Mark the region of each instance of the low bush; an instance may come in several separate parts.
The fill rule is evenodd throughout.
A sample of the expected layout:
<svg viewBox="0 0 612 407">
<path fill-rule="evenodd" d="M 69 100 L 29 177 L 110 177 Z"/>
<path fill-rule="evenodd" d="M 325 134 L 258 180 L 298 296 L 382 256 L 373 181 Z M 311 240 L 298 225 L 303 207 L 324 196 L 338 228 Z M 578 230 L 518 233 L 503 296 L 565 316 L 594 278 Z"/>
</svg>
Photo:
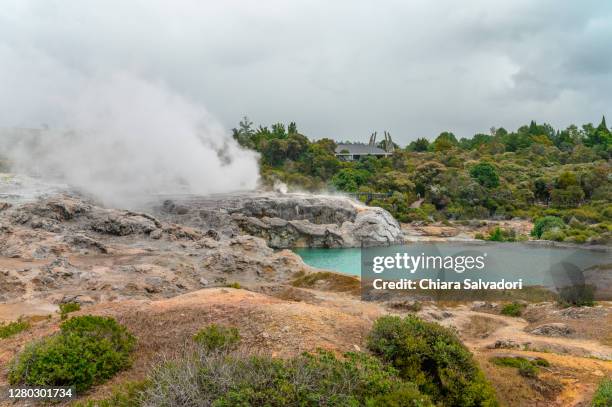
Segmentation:
<svg viewBox="0 0 612 407">
<path fill-rule="evenodd" d="M 562 219 L 556 216 L 545 216 L 535 220 L 534 226 L 531 232 L 531 235 L 540 239 L 545 232 L 556 230 L 562 230 L 565 228 L 565 224 Z"/>
<path fill-rule="evenodd" d="M 523 357 L 517 356 L 508 356 L 506 357 L 495 357 L 491 359 L 492 362 L 498 365 L 518 368 L 524 364 L 532 364 L 536 366 L 542 366 L 547 367 L 551 365 L 547 360 L 543 358 L 527 359 Z"/>
<path fill-rule="evenodd" d="M 598 388 L 594 395 L 591 405 L 593 407 L 607 407 L 612 406 L 612 379 L 606 378 L 600 383 Z"/>
<path fill-rule="evenodd" d="M 7 323 L 8 324 L 0 323 L 0 339 L 4 339 L 19 333 L 29 328 L 31 324 L 27 321 L 19 318 L 19 320 Z"/>
<path fill-rule="evenodd" d="M 59 305 L 59 308 L 61 319 L 64 320 L 66 319 L 68 314 L 72 312 L 74 312 L 80 310 L 80 304 L 75 302 L 67 302 L 69 303 L 64 303 Z"/>
<path fill-rule="evenodd" d="M 416 385 L 399 379 L 394 368 L 386 366 L 377 359 L 362 353 L 348 353 L 339 358 L 330 352 L 320 350 L 313 354 L 305 354 L 289 359 L 279 359 L 263 356 L 247 356 L 239 353 L 227 354 L 220 352 L 187 352 L 182 359 L 161 365 L 153 371 L 149 386 L 143 391 L 144 405 L 184 406 L 191 405 L 189 400 L 198 400 L 199 405 L 210 405 L 218 407 L 241 406 L 313 406 L 401 406 L 434 407 L 428 397 L 420 393 Z"/>
<path fill-rule="evenodd" d="M 368 338 L 368 348 L 376 355 L 399 371 L 400 377 L 415 382 L 421 392 L 430 396 L 435 403 L 445 406 L 497 406 L 493 389 L 486 381 L 471 354 L 452 331 L 437 324 L 426 322 L 412 315 L 402 318 L 395 316 L 385 316 L 376 321 Z"/>
<path fill-rule="evenodd" d="M 518 367 L 518 372 L 521 376 L 529 378 L 533 378 L 537 377 L 538 371 L 537 367 L 530 363 L 525 363 Z"/>
<path fill-rule="evenodd" d="M 564 287 L 559 290 L 559 299 L 558 301 L 560 305 L 565 307 L 574 306 L 580 307 L 585 306 L 595 306 L 595 287 L 584 284 L 578 284 L 576 285 Z"/>
<path fill-rule="evenodd" d="M 499 242 L 515 242 L 519 240 L 523 240 L 527 237 L 518 235 L 513 229 L 506 229 L 497 227 L 490 231 L 489 230 L 489 234 L 484 240 Z"/>
<path fill-rule="evenodd" d="M 227 327 L 214 324 L 200 330 L 194 336 L 194 341 L 207 351 L 213 351 L 220 350 L 224 351 L 234 349 L 238 344 L 240 340 L 240 335 L 238 329 L 234 327 Z"/>
<path fill-rule="evenodd" d="M 73 407 L 140 407 L 142 404 L 141 395 L 148 385 L 148 381 L 138 381 L 134 382 L 125 382 L 113 388 L 111 395 L 103 399 L 93 400 L 79 401 L 71 405 Z"/>
<path fill-rule="evenodd" d="M 30 344 L 11 361 L 8 374 L 9 382 L 14 385 L 65 386 L 75 386 L 78 393 L 113 376 L 117 372 L 129 366 L 130 362 L 129 355 L 135 344 L 135 339 L 127 330 L 112 318 L 87 315 L 72 318 L 61 325 L 59 333 Z"/>
<path fill-rule="evenodd" d="M 524 377 L 533 378 L 537 377 L 539 371 L 538 367 L 543 366 L 549 366 L 549 362 L 542 358 L 538 358 L 531 360 L 518 356 L 514 357 L 495 357 L 490 360 L 496 365 L 517 368 L 520 375 Z"/>
<path fill-rule="evenodd" d="M 514 303 L 509 303 L 504 305 L 501 310 L 500 312 L 503 316 L 504 315 L 515 317 L 518 317 L 522 315 L 522 311 L 523 311 L 525 307 L 523 304 L 516 302 L 512 302 Z"/>
<path fill-rule="evenodd" d="M 565 240 L 567 236 L 562 230 L 558 229 L 552 229 L 554 230 L 549 230 L 544 232 L 540 237 L 541 239 L 545 240 L 561 242 Z"/>
<path fill-rule="evenodd" d="M 489 235 L 486 240 L 499 242 L 503 242 L 506 241 L 503 235 L 502 229 L 498 227 L 495 228 L 495 229 L 489 232 Z"/>
</svg>

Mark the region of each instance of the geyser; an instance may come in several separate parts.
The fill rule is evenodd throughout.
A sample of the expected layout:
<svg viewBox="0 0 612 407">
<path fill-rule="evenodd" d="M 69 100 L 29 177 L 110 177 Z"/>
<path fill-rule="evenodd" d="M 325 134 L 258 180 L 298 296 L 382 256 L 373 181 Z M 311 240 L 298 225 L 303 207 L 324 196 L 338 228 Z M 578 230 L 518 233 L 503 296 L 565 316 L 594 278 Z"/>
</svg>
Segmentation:
<svg viewBox="0 0 612 407">
<path fill-rule="evenodd" d="M 78 81 L 52 97 L 45 97 L 53 114 L 51 126 L 40 130 L 20 133 L 18 137 L 3 136 L 2 145 L 3 151 L 13 161 L 16 171 L 32 173 L 45 177 L 61 178 L 65 182 L 95 196 L 105 204 L 131 207 L 150 199 L 151 194 L 195 193 L 204 194 L 252 189 L 256 187 L 259 172 L 256 153 L 241 148 L 204 107 L 191 103 L 165 86 L 127 74 L 115 74 L 102 77 L 74 79 Z M 32 100 L 33 108 L 30 115 L 19 112 L 32 123 L 42 123 L 35 114 L 42 111 L 39 100 Z"/>
</svg>

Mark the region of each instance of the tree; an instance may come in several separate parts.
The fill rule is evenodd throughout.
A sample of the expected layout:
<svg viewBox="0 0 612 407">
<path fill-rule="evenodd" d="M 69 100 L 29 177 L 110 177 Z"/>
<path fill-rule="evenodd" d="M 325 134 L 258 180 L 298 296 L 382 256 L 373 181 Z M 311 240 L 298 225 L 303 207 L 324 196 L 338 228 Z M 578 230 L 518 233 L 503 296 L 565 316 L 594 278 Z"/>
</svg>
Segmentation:
<svg viewBox="0 0 612 407">
<path fill-rule="evenodd" d="M 316 176 L 324 180 L 330 179 L 336 172 L 340 164 L 334 153 L 336 146 L 335 141 L 328 139 L 321 139 L 309 145 L 307 151 L 301 156 L 302 167 L 308 174 Z"/>
<path fill-rule="evenodd" d="M 442 132 L 436 139 L 433 144 L 434 151 L 445 151 L 450 149 L 458 145 L 458 142 L 455 136 L 452 132 Z"/>
<path fill-rule="evenodd" d="M 585 145 L 591 147 L 600 146 L 604 149 L 607 149 L 608 146 L 612 144 L 612 135 L 609 130 L 606 123 L 604 115 L 600 124 L 595 129 L 592 125 L 588 127 L 585 126 L 586 134 Z"/>
<path fill-rule="evenodd" d="M 569 186 L 578 185 L 578 180 L 576 175 L 574 172 L 566 171 L 560 174 L 555 183 L 555 187 L 559 189 L 565 189 L 569 187 Z"/>
<path fill-rule="evenodd" d="M 534 197 L 542 202 L 547 202 L 550 198 L 550 192 L 552 189 L 552 183 L 548 180 L 543 178 L 539 178 L 534 181 Z"/>
<path fill-rule="evenodd" d="M 287 141 L 287 158 L 296 161 L 308 150 L 309 140 L 304 136 L 298 133 L 290 132 Z"/>
<path fill-rule="evenodd" d="M 422 164 L 416 168 L 413 178 L 416 186 L 416 192 L 423 195 L 428 187 L 436 182 L 438 176 L 445 171 L 446 171 L 446 167 L 442 164 L 434 161 L 429 161 Z"/>
<path fill-rule="evenodd" d="M 247 116 L 244 116 L 242 120 L 239 123 L 239 128 L 232 129 L 233 137 L 240 145 L 244 147 L 253 149 L 255 148 L 255 144 L 252 139 L 255 132 L 252 128 L 253 122 L 250 121 Z"/>
<path fill-rule="evenodd" d="M 280 139 L 284 139 L 287 137 L 287 133 L 285 129 L 285 125 L 282 123 L 277 123 L 272 125 L 271 136 L 274 138 Z"/>
<path fill-rule="evenodd" d="M 499 186 L 499 178 L 497 174 L 496 170 L 494 166 L 487 162 L 481 162 L 472 167 L 470 171 L 470 176 L 478 181 L 482 185 L 488 188 L 494 188 Z"/>
<path fill-rule="evenodd" d="M 575 185 L 571 185 L 565 189 L 553 189 L 551 193 L 551 200 L 553 205 L 557 207 L 573 207 L 578 206 L 583 199 L 585 195 L 583 190 L 579 186 Z"/>
<path fill-rule="evenodd" d="M 263 162 L 271 166 L 278 166 L 282 165 L 283 161 L 287 157 L 288 141 L 279 139 L 273 138 L 269 140 L 263 140 L 260 144 L 260 150 Z"/>
<path fill-rule="evenodd" d="M 413 141 L 408 145 L 407 150 L 410 151 L 419 152 L 423 152 L 428 150 L 430 145 L 429 141 L 425 138 L 418 138 L 417 140 Z"/>
<path fill-rule="evenodd" d="M 295 122 L 291 122 L 288 126 L 287 132 L 289 135 L 296 134 L 298 133 L 297 126 Z"/>
<path fill-rule="evenodd" d="M 462 138 L 459 143 L 461 147 L 468 150 L 478 148 L 483 145 L 490 143 L 493 139 L 492 135 L 480 134 L 476 134 L 470 139 Z"/>
<path fill-rule="evenodd" d="M 376 183 L 379 188 L 384 191 L 388 191 L 409 192 L 413 190 L 415 186 L 411 180 L 408 174 L 398 171 L 390 171 L 384 173 L 381 177 L 377 178 Z"/>
<path fill-rule="evenodd" d="M 339 190 L 349 192 L 354 192 L 358 191 L 359 187 L 364 184 L 370 179 L 370 175 L 367 171 L 350 168 L 345 168 L 336 173 L 332 179 L 332 184 Z"/>
</svg>

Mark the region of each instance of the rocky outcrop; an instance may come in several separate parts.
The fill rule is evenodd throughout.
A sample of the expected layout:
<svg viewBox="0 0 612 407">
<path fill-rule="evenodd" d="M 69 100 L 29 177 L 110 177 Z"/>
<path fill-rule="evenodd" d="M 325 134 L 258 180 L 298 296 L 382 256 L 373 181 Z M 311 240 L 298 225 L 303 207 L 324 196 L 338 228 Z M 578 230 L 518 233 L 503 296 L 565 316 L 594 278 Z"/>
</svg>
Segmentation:
<svg viewBox="0 0 612 407">
<path fill-rule="evenodd" d="M 575 332 L 575 330 L 567 325 L 562 323 L 547 323 L 549 324 L 544 324 L 537 327 L 530 331 L 532 334 L 537 335 L 555 337 L 564 337 L 569 336 Z"/>
<path fill-rule="evenodd" d="M 321 196 L 301 194 L 237 194 L 208 197 L 185 197 L 173 200 L 161 199 L 149 208 L 140 208 L 140 212 L 100 207 L 94 202 L 75 194 L 61 193 L 27 200 L 15 200 L 0 206 L 0 287 L 14 287 L 3 291 L 3 300 L 41 300 L 55 304 L 65 301 L 65 296 L 78 296 L 84 302 L 95 302 L 125 298 L 145 298 L 168 297 L 202 288 L 239 284 L 244 287 L 287 283 L 298 273 L 308 273 L 311 269 L 293 252 L 279 249 L 299 246 L 320 247 L 352 247 L 364 244 L 392 244 L 400 241 L 401 233 L 399 226 L 390 214 L 382 209 L 365 207 L 345 197 Z"/>
<path fill-rule="evenodd" d="M 231 237 L 214 230 L 161 221 L 146 213 L 104 208 L 74 196 L 59 195 L 7 206 L 0 213 L 0 301 L 37 299 L 55 303 L 63 302 L 66 296 L 77 296 L 87 303 L 124 298 L 145 298 L 168 297 L 206 287 L 223 286 L 236 283 L 244 286 L 285 282 L 295 273 L 310 270 L 297 255 L 289 251 L 276 251 L 267 245 L 266 241 L 258 237 L 236 233 Z"/>
<path fill-rule="evenodd" d="M 105 217 L 94 219 L 91 223 L 91 229 L 98 232 L 119 236 L 125 236 L 133 234 L 149 234 L 161 226 L 160 222 L 149 216 L 141 214 L 137 214 L 130 212 L 124 213 L 112 213 Z"/>
<path fill-rule="evenodd" d="M 176 223 L 187 224 L 205 230 L 213 230 L 231 237 L 237 234 L 247 234 L 263 238 L 272 248 L 313 247 L 337 248 L 342 247 L 357 247 L 363 244 L 374 245 L 384 245 L 400 243 L 402 239 L 402 233 L 398 222 L 384 209 L 364 206 L 348 197 L 301 194 L 243 193 L 230 195 L 220 195 L 203 198 L 177 198 L 165 200 L 161 206 L 153 206 L 153 211 L 159 216 Z"/>
</svg>

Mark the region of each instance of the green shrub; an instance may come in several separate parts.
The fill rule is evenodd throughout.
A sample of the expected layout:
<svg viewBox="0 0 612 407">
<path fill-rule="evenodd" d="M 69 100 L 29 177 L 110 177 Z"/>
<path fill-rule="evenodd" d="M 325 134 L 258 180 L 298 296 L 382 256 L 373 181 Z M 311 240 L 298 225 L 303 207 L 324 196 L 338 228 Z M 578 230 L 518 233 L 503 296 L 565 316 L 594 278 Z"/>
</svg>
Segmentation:
<svg viewBox="0 0 612 407">
<path fill-rule="evenodd" d="M 586 306 L 593 306 L 595 303 L 594 299 L 595 297 L 595 287 L 584 284 L 578 284 L 576 285 L 564 287 L 559 290 L 559 304 L 563 306 L 575 306 L 579 307 Z"/>
<path fill-rule="evenodd" d="M 478 181 L 482 185 L 488 188 L 494 188 L 499 186 L 499 177 L 497 174 L 496 168 L 488 162 L 480 162 L 470 169 L 470 176 Z"/>
<path fill-rule="evenodd" d="M 532 360 L 527 359 L 523 357 L 517 356 L 506 356 L 504 357 L 495 357 L 491 358 L 491 362 L 495 363 L 497 365 L 518 368 L 526 364 L 532 364 L 535 366 L 542 366 L 547 367 L 551 365 L 546 359 L 542 358 L 536 358 Z"/>
<path fill-rule="evenodd" d="M 289 359 L 278 359 L 262 356 L 247 356 L 240 354 L 226 354 L 218 352 L 187 352 L 184 357 L 176 361 L 158 366 L 151 375 L 151 384 L 144 392 L 145 405 L 182 406 L 190 405 L 187 400 L 198 400 L 199 405 L 209 405 L 217 407 L 242 406 L 306 406 L 409 406 L 434 407 L 428 397 L 419 393 L 415 384 L 403 381 L 397 377 L 395 369 L 387 366 L 377 359 L 362 353 L 348 353 L 339 358 L 330 352 L 320 351 L 313 354 L 305 354 Z"/>
<path fill-rule="evenodd" d="M 542 358 L 538 358 L 531 360 L 518 356 L 510 356 L 506 357 L 494 357 L 490 359 L 492 363 L 502 366 L 517 368 L 520 375 L 524 377 L 533 378 L 537 377 L 539 371 L 538 367 L 542 366 L 546 367 L 550 365 L 548 361 Z"/>
<path fill-rule="evenodd" d="M 596 209 L 592 207 L 584 206 L 580 208 L 573 209 L 568 212 L 568 216 L 571 216 L 571 218 L 574 218 L 579 221 L 588 222 L 600 222 L 602 219 L 602 214 Z"/>
<path fill-rule="evenodd" d="M 537 367 L 531 363 L 524 363 L 518 367 L 518 372 L 521 376 L 529 378 L 533 378 L 537 377 L 538 371 Z"/>
<path fill-rule="evenodd" d="M 67 318 L 68 313 L 74 312 L 80 310 L 80 304 L 75 302 L 67 302 L 69 303 L 64 303 L 59 305 L 61 319 L 64 320 Z"/>
<path fill-rule="evenodd" d="M 515 242 L 517 239 L 516 232 L 511 229 L 505 229 L 498 227 L 489 232 L 489 236 L 485 239 L 489 241 L 502 242 Z"/>
<path fill-rule="evenodd" d="M 565 228 L 565 224 L 561 218 L 554 216 L 546 216 L 537 219 L 531 232 L 531 235 L 538 238 L 542 238 L 542 236 L 545 232 L 557 229 L 561 230 Z"/>
<path fill-rule="evenodd" d="M 537 366 L 548 367 L 550 366 L 550 364 L 546 359 L 537 357 L 535 360 L 531 361 Z"/>
<path fill-rule="evenodd" d="M 134 348 L 135 338 L 112 318 L 87 315 L 72 318 L 61 325 L 59 333 L 30 344 L 10 362 L 8 379 L 11 384 L 50 386 L 75 386 L 78 393 L 113 376 L 117 372 L 129 366 L 129 354 Z"/>
<path fill-rule="evenodd" d="M 544 240 L 563 242 L 566 238 L 566 235 L 562 230 L 558 229 L 554 229 L 545 232 L 541 235 L 541 239 Z"/>
<path fill-rule="evenodd" d="M 430 400 L 429 397 L 425 396 L 419 391 L 417 386 L 411 383 L 406 383 L 398 389 L 368 400 L 365 407 L 422 407 L 435 406 Z"/>
<path fill-rule="evenodd" d="M 212 324 L 198 331 L 194 336 L 194 341 L 207 351 L 226 350 L 234 349 L 238 344 L 241 338 L 238 329 L 234 327 L 228 327 Z"/>
<path fill-rule="evenodd" d="M 525 307 L 524 305 L 516 302 L 512 302 L 514 303 L 505 304 L 502 308 L 500 312 L 501 312 L 501 314 L 514 317 L 518 317 L 522 315 L 522 312 Z"/>
<path fill-rule="evenodd" d="M 376 321 L 368 338 L 368 347 L 372 352 L 397 369 L 401 377 L 415 382 L 421 392 L 430 396 L 435 403 L 445 406 L 497 406 L 494 392 L 479 369 L 471 354 L 452 331 L 437 324 L 426 322 L 412 315 L 402 318 L 395 316 L 384 316 Z"/>
<path fill-rule="evenodd" d="M 141 395 L 148 385 L 148 381 L 137 381 L 135 382 L 128 382 L 122 383 L 114 388 L 110 396 L 104 399 L 98 400 L 79 401 L 71 405 L 73 407 L 141 407 Z"/>
<path fill-rule="evenodd" d="M 598 388 L 595 394 L 591 404 L 592 407 L 607 407 L 612 406 L 612 379 L 606 378 L 600 383 Z"/>
<path fill-rule="evenodd" d="M 19 333 L 29 328 L 30 324 L 29 322 L 21 319 L 5 324 L 4 323 L 0 324 L 0 339 L 4 339 Z"/>
<path fill-rule="evenodd" d="M 488 237 L 487 240 L 492 241 L 502 242 L 505 241 L 504 237 L 503 237 L 501 228 L 497 227 L 492 231 L 490 232 Z"/>
<path fill-rule="evenodd" d="M 565 237 L 564 240 L 570 242 L 581 244 L 586 243 L 589 238 L 588 234 L 582 233 L 574 233 L 573 230 L 569 230 L 571 231 L 568 231 L 568 237 Z M 555 236 L 548 236 L 551 237 L 557 237 Z"/>
<path fill-rule="evenodd" d="M 228 288 L 241 289 L 242 287 L 240 283 L 238 282 L 234 282 L 227 285 Z"/>
</svg>

